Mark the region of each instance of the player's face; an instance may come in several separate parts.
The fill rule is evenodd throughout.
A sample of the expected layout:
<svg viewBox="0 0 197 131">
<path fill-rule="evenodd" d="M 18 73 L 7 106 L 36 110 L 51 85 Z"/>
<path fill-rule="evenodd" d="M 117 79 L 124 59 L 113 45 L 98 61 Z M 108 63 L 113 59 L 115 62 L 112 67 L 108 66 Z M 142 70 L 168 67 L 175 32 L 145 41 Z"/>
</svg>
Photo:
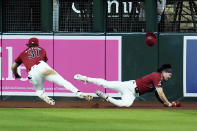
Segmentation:
<svg viewBox="0 0 197 131">
<path fill-rule="evenodd" d="M 168 81 L 172 76 L 172 73 L 164 72 L 162 72 L 164 80 L 164 81 Z"/>
</svg>

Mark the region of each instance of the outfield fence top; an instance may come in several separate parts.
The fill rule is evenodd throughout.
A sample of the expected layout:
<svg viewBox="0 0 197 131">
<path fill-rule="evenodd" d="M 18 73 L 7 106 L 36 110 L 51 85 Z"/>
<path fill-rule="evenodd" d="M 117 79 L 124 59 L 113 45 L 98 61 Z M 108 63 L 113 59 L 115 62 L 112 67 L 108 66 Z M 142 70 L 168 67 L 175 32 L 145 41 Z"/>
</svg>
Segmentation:
<svg viewBox="0 0 197 131">
<path fill-rule="evenodd" d="M 149 31 L 162 32 L 196 32 L 197 28 L 197 0 L 0 0 L 0 32 L 145 32 Z M 159 13 L 158 9 L 162 9 L 162 13 Z"/>
</svg>

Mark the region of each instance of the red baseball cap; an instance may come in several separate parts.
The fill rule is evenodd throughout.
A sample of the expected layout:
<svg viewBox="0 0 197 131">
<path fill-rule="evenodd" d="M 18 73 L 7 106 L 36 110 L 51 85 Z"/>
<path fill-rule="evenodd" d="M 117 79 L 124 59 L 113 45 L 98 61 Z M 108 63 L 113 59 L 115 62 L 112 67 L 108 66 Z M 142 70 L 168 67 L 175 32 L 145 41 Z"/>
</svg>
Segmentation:
<svg viewBox="0 0 197 131">
<path fill-rule="evenodd" d="M 30 38 L 28 41 L 28 44 L 33 44 L 38 45 L 39 44 L 39 40 L 37 38 L 33 37 L 34 38 Z"/>
<path fill-rule="evenodd" d="M 145 41 L 148 46 L 152 46 L 155 45 L 156 41 L 156 37 L 154 33 L 152 32 L 147 32 L 146 35 Z"/>
</svg>

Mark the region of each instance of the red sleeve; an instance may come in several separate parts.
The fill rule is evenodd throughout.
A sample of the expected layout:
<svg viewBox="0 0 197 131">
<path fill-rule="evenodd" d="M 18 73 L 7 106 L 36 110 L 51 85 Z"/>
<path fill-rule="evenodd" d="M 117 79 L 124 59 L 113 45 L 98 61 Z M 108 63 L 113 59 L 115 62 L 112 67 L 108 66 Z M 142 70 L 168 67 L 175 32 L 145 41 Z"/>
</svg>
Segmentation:
<svg viewBox="0 0 197 131">
<path fill-rule="evenodd" d="M 161 76 L 157 76 L 157 75 L 153 77 L 153 81 L 154 87 L 163 87 L 161 81 Z"/>
<path fill-rule="evenodd" d="M 15 61 L 18 65 L 22 64 L 21 53 L 15 60 Z"/>
</svg>

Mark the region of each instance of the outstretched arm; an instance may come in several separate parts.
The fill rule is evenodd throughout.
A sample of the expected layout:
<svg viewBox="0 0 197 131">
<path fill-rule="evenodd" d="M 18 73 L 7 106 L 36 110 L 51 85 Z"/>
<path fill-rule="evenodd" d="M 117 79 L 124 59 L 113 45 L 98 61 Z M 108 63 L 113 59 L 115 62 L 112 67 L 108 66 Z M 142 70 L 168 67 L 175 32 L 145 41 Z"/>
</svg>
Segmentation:
<svg viewBox="0 0 197 131">
<path fill-rule="evenodd" d="M 171 107 L 172 105 L 168 100 L 165 95 L 163 91 L 163 88 L 159 87 L 158 88 L 157 86 L 156 91 L 158 94 L 158 96 L 165 106 Z"/>
<path fill-rule="evenodd" d="M 16 79 L 17 78 L 21 78 L 22 77 L 18 74 L 17 69 L 19 65 L 20 64 L 18 64 L 15 62 L 14 62 L 11 67 L 13 73 Z"/>
</svg>

